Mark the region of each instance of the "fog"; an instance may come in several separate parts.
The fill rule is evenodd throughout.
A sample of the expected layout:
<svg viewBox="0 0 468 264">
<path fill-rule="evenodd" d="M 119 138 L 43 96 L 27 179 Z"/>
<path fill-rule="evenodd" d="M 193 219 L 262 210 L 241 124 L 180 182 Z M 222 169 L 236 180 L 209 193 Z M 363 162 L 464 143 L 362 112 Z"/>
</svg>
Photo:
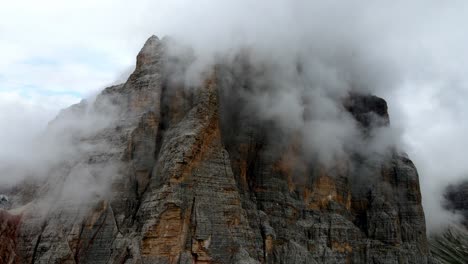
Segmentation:
<svg viewBox="0 0 468 264">
<path fill-rule="evenodd" d="M 47 39 L 41 43 L 66 45 L 64 39 L 69 35 L 72 42 L 109 50 L 109 54 L 130 65 L 128 58 L 134 56 L 149 35 L 170 36 L 183 47 L 192 47 L 196 59 L 183 77 L 187 85 L 194 86 L 202 80 L 201 76 L 212 68 L 219 58 L 232 59 L 242 49 L 248 49 L 255 64 L 271 66 L 276 74 L 264 77 L 275 84 L 267 94 L 259 90 L 249 95 L 260 117 L 266 120 L 276 119 L 286 131 L 316 131 L 316 133 L 303 133 L 304 140 L 324 164 L 330 163 L 349 148 L 370 153 L 382 153 L 395 144 L 402 151 L 406 151 L 419 169 L 427 225 L 430 230 L 436 230 L 457 218 L 441 208 L 443 187 L 468 176 L 468 164 L 465 160 L 465 151 L 468 147 L 467 107 L 463 100 L 468 97 L 468 39 L 464 27 L 468 22 L 468 4 L 464 1 L 441 2 L 437 1 L 326 1 L 206 1 L 137 1 L 131 4 L 120 1 L 94 5 L 90 2 L 72 4 L 79 12 L 67 7 L 42 4 L 41 8 L 54 14 L 71 14 L 66 23 L 55 25 L 54 19 L 44 19 L 39 29 L 30 29 L 35 37 Z M 386 99 L 389 107 L 391 127 L 378 129 L 370 144 L 356 143 L 356 123 L 342 111 L 340 101 L 350 91 L 371 93 Z M 0 150 L 0 157 L 4 160 L 23 155 L 29 142 L 45 127 L 44 121 L 52 117 L 54 110 L 38 111 L 38 106 L 32 106 L 32 114 L 19 114 L 15 111 L 8 111 L 0 126 L 9 136 L 0 138 L 3 146 L 11 146 Z M 124 80 L 130 66 L 122 64 L 107 82 L 114 83 L 116 79 Z M 7 16 L 6 36 L 16 40 L 14 17 Z M 1 175 L 0 180 L 10 182 L 18 181 L 16 175 Z M 2 110 L 19 107 L 2 102 Z M 6 78 L 14 78 L 6 68 L 1 68 Z M 54 34 L 46 34 L 41 28 L 49 27 Z M 32 54 L 45 51 L 36 47 L 30 50 Z M 297 75 L 296 66 L 301 63 L 302 73 Z M 88 9 L 92 10 L 86 20 L 82 18 Z M 74 25 L 74 34 L 70 35 L 68 26 Z M 94 80 L 93 74 L 99 74 L 98 69 L 88 76 Z M 303 117 L 305 112 L 311 117 L 305 121 Z M 12 121 L 23 117 L 27 118 L 22 122 Z M 171 52 L 178 53 L 179 49 L 173 46 Z M 304 105 L 305 97 L 309 103 Z"/>
<path fill-rule="evenodd" d="M 62 111 L 51 120 L 47 120 L 49 112 L 30 112 L 34 110 L 39 111 L 41 108 L 31 109 L 23 105 L 11 106 L 17 109 L 24 107 L 24 112 L 16 115 L 17 119 L 6 122 L 11 127 L 2 132 L 2 143 L 4 147 L 0 152 L 0 192 L 8 194 L 8 190 L 18 184 L 25 190 L 19 191 L 20 195 L 14 196 L 14 200 L 8 201 L 14 206 L 23 205 L 30 202 L 32 197 L 37 199 L 36 205 L 40 205 L 39 210 L 45 212 L 55 206 L 88 205 L 98 198 L 109 197 L 111 182 L 118 174 L 119 164 L 117 160 L 104 163 L 90 162 L 91 157 L 112 154 L 112 146 L 105 140 L 94 140 L 116 121 L 117 113 L 117 108 L 102 98 L 99 102 L 99 108 L 94 107 L 95 98 L 91 97 Z M 42 119 L 33 122 L 38 117 Z"/>
</svg>

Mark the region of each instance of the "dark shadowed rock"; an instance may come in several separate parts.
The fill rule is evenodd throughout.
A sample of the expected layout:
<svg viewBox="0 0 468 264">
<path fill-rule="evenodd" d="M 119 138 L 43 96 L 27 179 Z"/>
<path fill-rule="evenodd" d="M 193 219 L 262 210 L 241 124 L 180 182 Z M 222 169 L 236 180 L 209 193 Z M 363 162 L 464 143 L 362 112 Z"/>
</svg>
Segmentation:
<svg viewBox="0 0 468 264">
<path fill-rule="evenodd" d="M 349 97 L 345 99 L 344 105 L 347 110 L 352 114 L 361 125 L 365 127 L 374 126 L 384 126 L 389 124 L 389 118 L 386 101 L 384 99 L 377 97 L 373 95 L 368 95 L 353 93 L 351 93 Z"/>
<path fill-rule="evenodd" d="M 463 223 L 468 230 L 468 181 L 465 181 L 458 184 L 447 186 L 445 193 L 445 200 L 446 198 L 445 208 L 454 212 L 461 214 L 463 217 Z"/>
</svg>

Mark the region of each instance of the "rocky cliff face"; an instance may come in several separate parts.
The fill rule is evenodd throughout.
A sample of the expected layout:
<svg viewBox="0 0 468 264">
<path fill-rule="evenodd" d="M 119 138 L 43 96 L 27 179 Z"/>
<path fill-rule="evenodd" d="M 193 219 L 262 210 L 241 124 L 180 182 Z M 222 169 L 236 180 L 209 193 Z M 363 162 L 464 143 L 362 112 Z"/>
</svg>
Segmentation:
<svg viewBox="0 0 468 264">
<path fill-rule="evenodd" d="M 63 112 L 50 126 L 51 131 L 71 115 L 76 119 L 84 118 L 89 111 L 113 115 L 112 121 L 96 129 L 93 133 L 80 134 L 79 127 L 68 131 L 76 142 L 102 146 L 79 150 L 80 154 L 55 166 L 46 178 L 29 185 L 23 183 L 7 192 L 11 202 L 10 211 L 1 211 L 0 256 L 3 263 L 310 263 L 428 263 L 428 252 L 417 170 L 410 159 L 395 152 L 381 159 L 373 160 L 351 153 L 330 168 L 302 157 L 298 138 L 283 136 L 274 123 L 258 120 L 248 112 L 242 95 L 243 89 L 249 89 L 248 65 L 240 66 L 221 65 L 196 89 L 186 87 L 167 78 L 172 72 L 170 60 L 165 54 L 165 42 L 152 36 L 137 57 L 136 69 L 126 83 L 105 89 L 92 105 L 83 103 Z M 386 125 L 389 120 L 385 101 L 375 96 L 352 94 L 342 104 L 361 125 L 363 134 L 374 127 Z M 87 179 L 94 188 L 100 183 L 105 186 L 94 191 L 67 189 L 68 182 L 78 179 L 77 173 L 83 174 L 83 167 L 89 175 Z M 86 197 L 79 196 L 80 191 L 87 192 Z M 58 187 L 51 187 L 51 182 L 58 183 Z"/>
</svg>

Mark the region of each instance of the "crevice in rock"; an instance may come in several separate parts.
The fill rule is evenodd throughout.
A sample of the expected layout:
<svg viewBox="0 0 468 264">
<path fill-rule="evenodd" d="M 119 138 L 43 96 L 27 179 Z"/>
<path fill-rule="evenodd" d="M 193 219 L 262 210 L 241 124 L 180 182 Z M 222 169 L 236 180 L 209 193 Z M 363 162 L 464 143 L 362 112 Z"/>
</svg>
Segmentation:
<svg viewBox="0 0 468 264">
<path fill-rule="evenodd" d="M 268 255 L 267 240 L 267 236 L 265 232 L 261 226 L 261 223 L 259 223 L 260 231 L 262 238 L 263 257 L 263 258 L 265 262 L 268 262 Z"/>
<path fill-rule="evenodd" d="M 128 261 L 126 260 L 128 260 L 132 258 L 132 256 L 131 252 L 128 247 L 127 247 L 124 255 L 121 262 L 119 263 L 124 264 Z M 111 259 L 108 259 L 110 260 L 106 263 L 110 263 L 108 262 L 111 261 Z"/>
<path fill-rule="evenodd" d="M 190 225 L 191 229 L 191 238 L 192 240 L 194 236 L 195 237 L 197 225 L 196 212 L 196 198 L 194 195 L 191 209 Z M 192 245 L 191 241 L 190 240 L 190 245 Z M 191 249 L 192 251 L 192 248 Z"/>
<path fill-rule="evenodd" d="M 104 217 L 101 223 L 99 224 L 97 229 L 93 235 L 92 235 L 87 247 L 86 250 L 88 250 L 92 244 L 93 244 L 96 237 L 99 233 L 103 226 L 105 225 L 108 214 L 109 213 L 105 213 L 104 216 Z"/>
<path fill-rule="evenodd" d="M 147 191 L 149 187 L 150 184 L 148 183 L 145 187 L 141 193 L 141 195 L 139 195 L 138 187 L 138 183 L 135 183 L 136 187 L 134 188 L 135 192 L 136 200 L 136 206 L 131 217 L 131 221 L 132 225 L 134 224 L 137 219 L 137 215 L 141 206 L 143 199 L 144 195 Z M 151 173 L 150 171 L 148 177 L 151 178 Z"/>
<path fill-rule="evenodd" d="M 156 166 L 159 158 L 159 156 L 163 142 L 165 132 L 167 128 L 169 120 L 166 114 L 168 110 L 166 105 L 166 97 L 168 86 L 167 80 L 162 83 L 161 90 L 161 94 L 159 100 L 160 109 L 158 126 L 155 141 L 154 157 L 153 172 L 154 170 L 154 166 Z M 137 219 L 137 215 L 140 209 L 144 196 L 148 189 L 151 184 L 148 183 L 140 194 L 138 188 L 138 182 L 135 187 L 136 197 L 136 207 L 132 215 L 132 224 L 134 224 Z M 152 171 L 149 171 L 148 182 L 150 182 L 153 175 Z"/>
<path fill-rule="evenodd" d="M 35 244 L 31 261 L 31 264 L 34 264 L 38 249 L 40 243 L 42 238 L 42 235 L 46 227 L 47 223 L 48 222 L 44 222 L 41 227 L 41 230 L 39 235 L 37 239 Z"/>
<path fill-rule="evenodd" d="M 166 80 L 162 83 L 160 99 L 159 105 L 160 105 L 159 121 L 157 133 L 155 141 L 155 149 L 154 158 L 155 162 L 157 162 L 159 157 L 159 155 L 162 145 L 165 132 L 167 128 L 168 122 L 168 118 L 166 113 L 167 108 L 166 101 L 166 96 L 168 88 L 168 84 Z"/>
<path fill-rule="evenodd" d="M 117 232 L 120 234 L 122 234 L 119 226 L 116 220 L 113 208 L 112 207 L 110 202 L 109 205 L 109 210 L 110 210 L 113 221 L 117 229 Z M 115 241 L 115 238 L 114 239 Z"/>
<path fill-rule="evenodd" d="M 189 224 L 190 225 L 189 227 L 191 232 L 187 232 L 187 234 L 190 236 L 187 236 L 186 245 L 184 246 L 188 249 L 189 247 L 191 252 L 192 252 L 192 238 L 194 237 L 195 233 L 196 223 L 194 224 L 192 222 L 196 220 L 195 213 L 195 206 L 196 198 L 194 195 L 192 202 L 190 210 L 190 214 L 189 219 L 190 219 Z"/>
<path fill-rule="evenodd" d="M 85 226 L 85 220 L 82 220 L 82 221 L 78 238 L 76 245 L 75 253 L 74 255 L 74 259 L 76 263 L 79 263 L 79 255 L 81 247 L 81 240 L 82 236 Z"/>
</svg>

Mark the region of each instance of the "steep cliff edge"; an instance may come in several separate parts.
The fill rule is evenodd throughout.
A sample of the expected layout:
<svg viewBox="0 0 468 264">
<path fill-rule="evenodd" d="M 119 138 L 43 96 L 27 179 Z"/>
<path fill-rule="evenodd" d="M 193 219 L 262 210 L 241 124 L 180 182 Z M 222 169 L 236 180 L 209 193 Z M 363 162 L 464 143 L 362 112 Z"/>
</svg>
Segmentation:
<svg viewBox="0 0 468 264">
<path fill-rule="evenodd" d="M 86 102 L 63 112 L 49 127 L 49 133 L 64 133 L 61 121 L 73 116 L 73 120 L 83 120 L 91 113 L 112 117 L 104 125 L 101 118 L 87 124 L 95 129 L 91 132 L 82 133 L 79 126 L 64 125 L 74 145 L 83 143 L 94 147 L 81 149 L 79 153 L 55 166 L 45 178 L 28 187 L 28 192 L 21 191 L 21 185 L 8 193 L 12 202 L 10 212 L 2 211 L 0 215 L 2 226 L 0 256 L 5 263 L 307 263 L 428 263 L 428 251 L 418 174 L 411 160 L 393 151 L 388 155 L 371 160 L 357 153 L 350 153 L 332 166 L 326 167 L 301 155 L 301 142 L 295 137 L 285 133 L 272 122 L 258 119 L 248 111 L 242 91 L 253 87 L 248 65 L 220 65 L 197 87 L 184 87 L 183 82 L 174 82 L 168 77 L 176 71 L 165 51 L 166 41 L 151 37 L 138 55 L 136 68 L 126 83 L 105 89 L 90 106 Z M 373 128 L 387 125 L 389 121 L 386 102 L 379 97 L 352 93 L 343 103 L 343 109 L 351 114 L 362 127 L 363 138 Z M 85 172 L 91 185 L 72 184 Z M 94 186 L 94 190 L 73 190 L 68 186 Z"/>
</svg>

